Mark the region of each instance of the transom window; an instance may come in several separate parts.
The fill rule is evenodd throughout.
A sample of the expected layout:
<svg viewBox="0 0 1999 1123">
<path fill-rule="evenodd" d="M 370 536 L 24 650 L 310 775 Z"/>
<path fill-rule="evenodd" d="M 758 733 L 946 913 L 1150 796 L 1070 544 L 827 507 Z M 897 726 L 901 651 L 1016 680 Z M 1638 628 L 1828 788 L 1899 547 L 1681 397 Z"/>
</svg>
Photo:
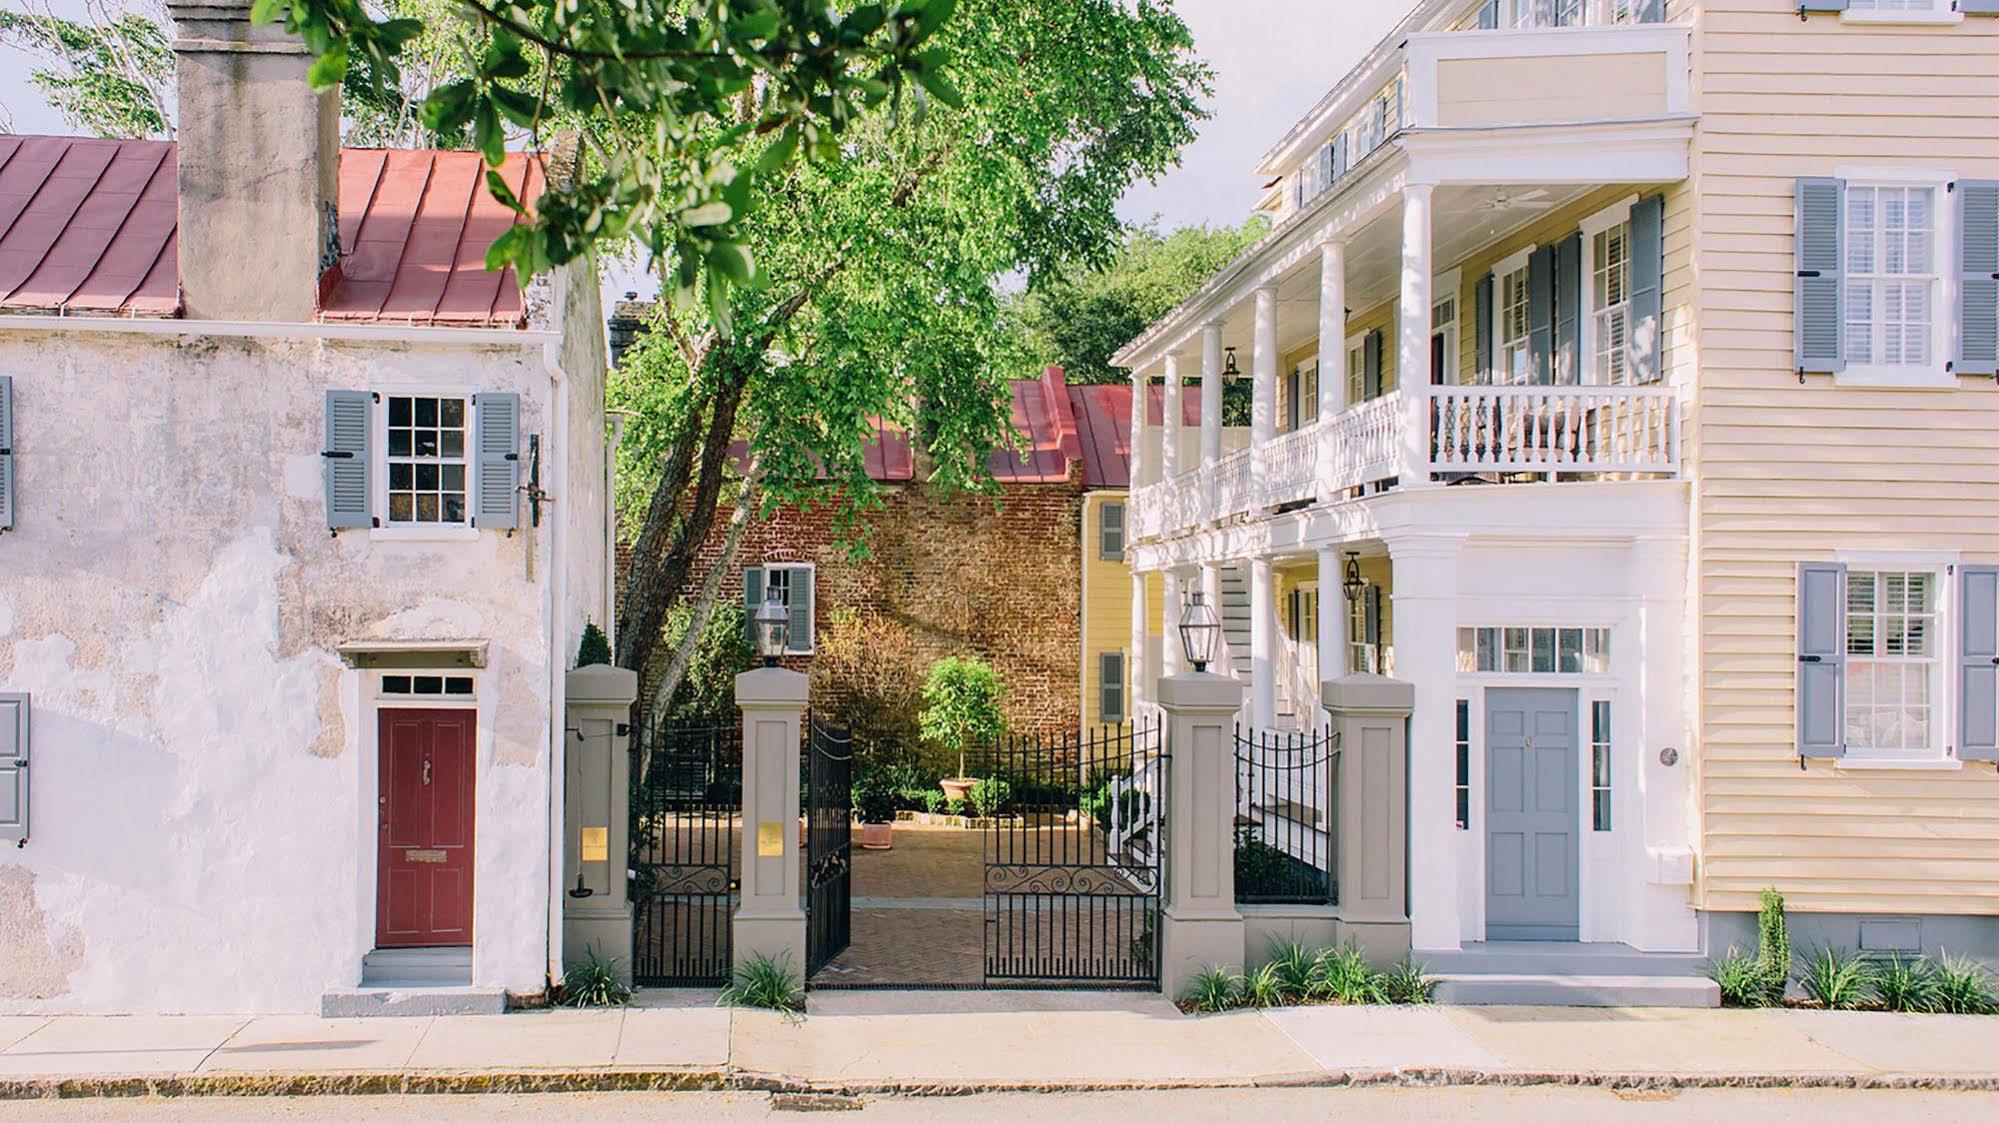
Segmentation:
<svg viewBox="0 0 1999 1123">
<path fill-rule="evenodd" d="M 1938 642 L 1938 577 L 1933 571 L 1849 571 L 1847 579 L 1847 649 L 1845 721 L 1848 751 L 1894 755 L 1926 752 L 1932 749 L 1937 716 Z"/>
<path fill-rule="evenodd" d="M 1909 12 L 1926 12 L 1939 10 L 1940 0 L 1849 0 L 1848 11 Z"/>
<path fill-rule="evenodd" d="M 467 482 L 466 431 L 470 405 L 465 397 L 392 395 L 388 397 L 387 444 L 389 523 L 408 525 L 461 525 L 467 522 L 466 505 Z"/>
<path fill-rule="evenodd" d="M 1531 377 L 1530 341 L 1531 321 L 1528 269 L 1524 266 L 1502 277 L 1498 286 L 1500 299 L 1497 319 L 1498 345 L 1495 351 L 1496 368 L 1495 382 L 1505 385 L 1525 384 Z"/>
<path fill-rule="evenodd" d="M 1846 345 L 1849 361 L 1858 365 L 1929 366 L 1933 364 L 1937 293 L 1941 282 L 1936 259 L 1936 188 L 1928 186 L 1883 186 L 1849 185 L 1846 194 Z"/>
<path fill-rule="evenodd" d="M 380 693 L 389 696 L 441 696 L 468 697 L 474 695 L 474 678 L 468 675 L 414 674 L 392 674 L 382 676 Z"/>
<path fill-rule="evenodd" d="M 1630 382 L 1629 349 L 1630 317 L 1630 225 L 1626 222 L 1597 233 L 1592 240 L 1592 274 L 1591 282 L 1595 369 L 1599 380 L 1621 386 Z"/>
<path fill-rule="evenodd" d="M 1458 670 L 1462 673 L 1609 674 L 1610 629 L 1604 628 L 1555 627 L 1480 627 L 1458 629 Z"/>
</svg>

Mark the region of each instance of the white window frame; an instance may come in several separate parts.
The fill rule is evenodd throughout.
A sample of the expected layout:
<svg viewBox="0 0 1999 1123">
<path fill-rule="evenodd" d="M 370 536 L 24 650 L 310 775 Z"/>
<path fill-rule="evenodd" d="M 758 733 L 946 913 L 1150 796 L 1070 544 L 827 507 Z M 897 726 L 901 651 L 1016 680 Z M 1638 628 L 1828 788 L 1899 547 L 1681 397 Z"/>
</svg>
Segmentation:
<svg viewBox="0 0 1999 1123">
<path fill-rule="evenodd" d="M 476 445 L 477 429 L 476 389 L 462 386 L 402 385 L 372 388 L 371 419 L 372 462 L 370 467 L 372 516 L 377 524 L 371 531 L 371 538 L 416 541 L 456 541 L 477 540 L 479 532 L 472 522 L 478 490 Z M 466 471 L 465 521 L 454 523 L 392 523 L 389 516 L 389 471 L 388 436 L 389 399 L 393 397 L 462 398 L 465 403 L 465 445 L 463 455 Z"/>
<path fill-rule="evenodd" d="M 1857 748 L 1848 741 L 1845 753 L 1837 763 L 1841 768 L 1961 768 L 1961 763 L 1947 756 L 1948 746 L 1953 742 L 1956 723 L 1954 668 L 1958 643 L 1954 575 L 1959 556 L 1954 551 L 1904 552 L 1836 551 L 1835 559 L 1847 567 L 1848 588 L 1855 575 L 1885 572 L 1928 573 L 1935 584 L 1934 640 L 1930 671 L 1930 744 L 1917 750 Z M 1844 595 L 1839 606 L 1842 636 L 1846 633 L 1848 602 Z M 1843 692 L 1840 718 L 1843 730 L 1849 696 Z M 1844 655 L 1848 667 L 1858 658 L 1877 659 L 1849 654 Z"/>
<path fill-rule="evenodd" d="M 789 641 L 796 636 L 789 636 L 785 656 L 805 657 L 816 655 L 816 619 L 820 601 L 816 578 L 816 562 L 766 562 L 757 567 L 763 571 L 765 596 L 771 587 L 770 576 L 775 571 L 802 571 L 811 575 L 812 599 L 810 627 L 807 633 L 807 647 L 800 649 L 789 645 Z M 786 598 L 785 602 L 787 609 L 791 609 L 789 579 L 787 579 Z M 793 620 L 794 629 L 797 623 Z"/>
<path fill-rule="evenodd" d="M 1369 400 L 1365 396 L 1365 346 L 1366 332 L 1348 336 L 1345 345 L 1346 366 L 1343 373 L 1346 383 L 1346 403 L 1348 410 L 1357 407 Z"/>
<path fill-rule="evenodd" d="M 1849 191 L 1855 187 L 1926 188 L 1933 190 L 1932 271 L 1931 361 L 1925 365 L 1848 362 L 1845 369 L 1834 376 L 1836 384 L 1863 387 L 1923 388 L 1955 389 L 1958 381 L 1950 366 L 1955 358 L 1957 276 L 1953 262 L 1957 215 L 1950 186 L 1957 178 L 1953 170 L 1898 167 L 1840 167 L 1834 173 Z M 1848 228 L 1841 228 L 1840 244 L 1847 302 L 1851 302 L 1854 280 L 1847 268 L 1851 234 Z M 1845 331 L 1843 306 L 1841 331 Z"/>
<path fill-rule="evenodd" d="M 1493 366 L 1489 373 L 1489 385 L 1500 386 L 1525 385 L 1524 381 L 1514 381 L 1505 363 L 1505 344 L 1506 280 L 1516 274 L 1524 274 L 1538 245 L 1530 244 L 1494 265 L 1490 276 L 1493 283 L 1493 313 L 1491 327 L 1490 353 Z M 1522 337 L 1531 348 L 1531 315 L 1530 311 L 1527 335 Z M 1523 286 L 1528 283 L 1523 275 Z"/>
<path fill-rule="evenodd" d="M 1441 334 L 1444 338 L 1444 358 L 1443 385 L 1450 386 L 1461 384 L 1460 353 L 1465 306 L 1462 296 L 1461 270 L 1453 269 L 1434 276 L 1432 283 L 1432 339 Z M 1450 322 L 1439 327 L 1438 309 L 1448 304 L 1452 312 Z"/>
<path fill-rule="evenodd" d="M 455 668 L 449 669 L 427 668 L 386 668 L 374 672 L 371 677 L 374 698 L 379 708 L 426 708 L 476 705 L 479 695 L 479 674 L 474 670 Z M 436 677 L 442 679 L 468 679 L 472 688 L 469 693 L 394 693 L 386 690 L 386 679 L 401 678 Z"/>
<path fill-rule="evenodd" d="M 1598 368 L 1597 320 L 1604 310 L 1597 306 L 1595 280 L 1598 267 L 1595 245 L 1597 237 L 1621 225 L 1627 225 L 1638 197 L 1633 195 L 1583 219 L 1579 225 L 1582 247 L 1582 305 L 1580 318 L 1581 382 L 1586 385 L 1630 385 L 1629 379 L 1622 383 L 1614 382 L 1608 372 Z M 1629 374 L 1629 340 L 1630 246 L 1627 232 L 1625 264 L 1626 268 L 1627 348 L 1625 374 Z"/>
<path fill-rule="evenodd" d="M 1963 22 L 1964 17 L 1950 0 L 1928 0 L 1928 8 L 1908 10 L 1884 10 L 1850 7 L 1840 12 L 1841 23 L 1865 25 L 1955 25 Z M 1850 0 L 1850 3 L 1868 3 L 1874 0 Z"/>
</svg>

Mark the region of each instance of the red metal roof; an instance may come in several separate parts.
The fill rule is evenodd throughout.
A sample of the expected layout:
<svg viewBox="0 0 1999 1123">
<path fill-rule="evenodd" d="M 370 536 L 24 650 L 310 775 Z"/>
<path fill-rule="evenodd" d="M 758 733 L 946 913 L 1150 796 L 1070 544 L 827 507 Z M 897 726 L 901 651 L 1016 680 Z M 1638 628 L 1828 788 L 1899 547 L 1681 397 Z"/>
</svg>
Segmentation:
<svg viewBox="0 0 1999 1123">
<path fill-rule="evenodd" d="M 1089 488 L 1123 489 L 1130 487 L 1130 431 L 1132 390 L 1129 383 L 1106 384 L 1067 387 L 1080 435 L 1085 485 Z M 1182 425 L 1197 429 L 1200 424 L 1200 401 L 1197 388 L 1188 386 L 1182 396 Z M 1147 424 L 1154 427 L 1164 424 L 1164 386 L 1149 386 Z"/>
<path fill-rule="evenodd" d="M 173 316 L 180 312 L 176 243 L 177 195 L 175 152 L 172 142 L 40 136 L 0 136 L 0 309 Z M 484 164 L 476 153 L 461 152 L 343 149 L 339 180 L 339 227 L 343 259 L 321 282 L 323 319 L 477 325 L 519 324 L 525 313 L 518 282 L 512 270 L 496 273 L 484 270 L 485 249 L 516 219 L 483 189 Z M 539 161 L 519 156 L 501 168 L 518 197 L 534 200 L 546 181 Z"/>
<path fill-rule="evenodd" d="M 1068 480 L 1071 463 L 1083 455 L 1077 424 L 1060 368 L 1050 366 L 1039 380 L 1015 380 L 1011 383 L 1013 425 L 1019 435 L 1018 447 L 997 449 L 988 460 L 988 468 L 999 483 L 1056 483 Z"/>
</svg>

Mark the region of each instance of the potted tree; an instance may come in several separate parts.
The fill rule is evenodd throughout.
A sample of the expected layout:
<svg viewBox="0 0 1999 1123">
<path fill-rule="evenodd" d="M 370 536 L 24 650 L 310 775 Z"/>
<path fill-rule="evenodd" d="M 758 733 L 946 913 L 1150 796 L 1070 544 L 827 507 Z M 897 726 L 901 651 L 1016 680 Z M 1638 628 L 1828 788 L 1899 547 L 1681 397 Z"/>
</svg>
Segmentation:
<svg viewBox="0 0 1999 1123">
<path fill-rule="evenodd" d="M 868 850 L 887 850 L 892 848 L 892 830 L 897 808 L 897 794 L 885 775 L 878 771 L 870 771 L 854 786 L 853 797 L 854 807 L 862 825 L 862 848 Z"/>
<path fill-rule="evenodd" d="M 956 776 L 939 781 L 947 801 L 966 801 L 976 780 L 966 775 L 966 751 L 969 746 L 998 737 L 1006 727 L 1001 707 L 1005 686 L 995 670 L 979 660 L 946 657 L 932 665 L 923 692 L 925 707 L 919 718 L 923 736 L 957 758 Z"/>
</svg>

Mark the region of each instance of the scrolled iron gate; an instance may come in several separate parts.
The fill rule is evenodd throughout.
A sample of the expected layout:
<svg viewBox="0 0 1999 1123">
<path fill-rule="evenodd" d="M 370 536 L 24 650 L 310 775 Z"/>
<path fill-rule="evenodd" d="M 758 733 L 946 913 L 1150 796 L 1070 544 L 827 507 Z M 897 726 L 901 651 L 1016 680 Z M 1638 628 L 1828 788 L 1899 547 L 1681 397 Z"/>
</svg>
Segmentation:
<svg viewBox="0 0 1999 1123">
<path fill-rule="evenodd" d="M 1130 725 L 1103 727 L 1084 735 L 1008 736 L 986 747 L 981 774 L 1003 780 L 1011 789 L 1007 810 L 991 818 L 985 830 L 984 967 L 987 985 L 1090 985 L 1157 987 L 1160 975 L 1159 916 L 1163 886 L 1168 760 L 1157 721 L 1144 720 Z"/>
<path fill-rule="evenodd" d="M 633 975 L 643 986 L 696 986 L 726 984 L 732 971 L 732 923 L 739 887 L 737 864 L 741 848 L 742 754 L 740 725 L 637 729 L 632 741 L 632 787 L 630 834 L 631 898 L 634 910 Z"/>
<path fill-rule="evenodd" d="M 808 979 L 848 947 L 851 939 L 851 864 L 853 740 L 850 731 L 812 716 L 808 720 L 803 766 L 806 820 L 807 962 L 804 976 Z"/>
</svg>

